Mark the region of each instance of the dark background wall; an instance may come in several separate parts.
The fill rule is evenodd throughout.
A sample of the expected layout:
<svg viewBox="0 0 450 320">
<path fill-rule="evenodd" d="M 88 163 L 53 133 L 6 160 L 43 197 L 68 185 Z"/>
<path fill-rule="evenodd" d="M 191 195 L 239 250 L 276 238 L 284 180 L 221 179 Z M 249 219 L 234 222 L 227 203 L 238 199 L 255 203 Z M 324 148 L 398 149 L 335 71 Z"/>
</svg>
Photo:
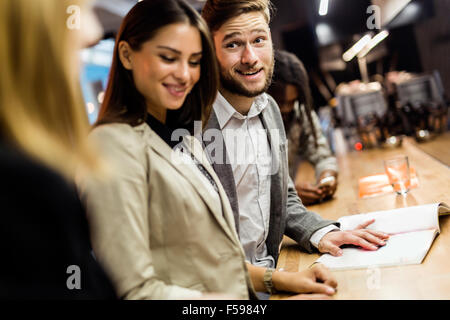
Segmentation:
<svg viewBox="0 0 450 320">
<path fill-rule="evenodd" d="M 450 0 L 428 0 L 434 2 L 435 10 L 435 16 L 414 26 L 422 67 L 424 72 L 431 72 L 434 70 L 439 70 L 447 96 L 450 95 Z"/>
<path fill-rule="evenodd" d="M 318 77 L 326 84 L 324 73 L 328 73 L 337 84 L 360 78 L 358 66 L 356 59 L 345 65 L 340 57 L 362 34 L 369 31 L 366 26 L 366 21 L 369 16 L 366 12 L 367 8 L 371 4 L 371 0 L 333 0 L 329 2 L 329 14 L 323 17 L 318 16 L 319 0 L 272 0 L 277 10 L 271 25 L 272 35 L 275 47 L 293 52 L 303 61 L 309 73 Z M 410 5 L 414 4 L 420 7 L 419 11 L 412 15 L 410 10 L 403 10 L 387 26 L 390 32 L 389 37 L 372 52 L 378 51 L 377 57 L 368 62 L 369 73 L 373 75 L 377 73 L 382 74 L 394 70 L 418 73 L 430 73 L 438 69 L 448 96 L 450 93 L 450 16 L 450 0 L 412 0 Z M 313 90 L 316 106 L 326 104 L 326 100 L 312 81 L 311 85 Z M 324 58 L 333 59 L 337 67 L 323 72 Z M 318 37 L 318 25 L 322 25 L 323 38 Z"/>
</svg>

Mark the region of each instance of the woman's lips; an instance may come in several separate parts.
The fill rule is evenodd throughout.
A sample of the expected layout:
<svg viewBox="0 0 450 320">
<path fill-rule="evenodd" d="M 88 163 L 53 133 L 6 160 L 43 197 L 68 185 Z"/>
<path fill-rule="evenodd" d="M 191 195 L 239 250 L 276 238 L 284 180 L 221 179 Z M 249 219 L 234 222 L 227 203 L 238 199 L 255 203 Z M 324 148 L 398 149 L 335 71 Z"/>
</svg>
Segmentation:
<svg viewBox="0 0 450 320">
<path fill-rule="evenodd" d="M 175 85 L 167 84 L 163 84 L 166 89 L 167 89 L 169 93 L 175 97 L 179 98 L 184 96 L 187 90 L 187 87 L 185 86 Z"/>
</svg>

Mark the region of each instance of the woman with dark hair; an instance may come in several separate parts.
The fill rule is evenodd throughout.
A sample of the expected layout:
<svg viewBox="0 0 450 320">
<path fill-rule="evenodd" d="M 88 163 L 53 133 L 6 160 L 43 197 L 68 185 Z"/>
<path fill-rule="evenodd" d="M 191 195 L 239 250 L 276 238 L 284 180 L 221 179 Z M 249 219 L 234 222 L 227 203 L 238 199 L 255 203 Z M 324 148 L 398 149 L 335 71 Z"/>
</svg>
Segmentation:
<svg viewBox="0 0 450 320">
<path fill-rule="evenodd" d="M 147 99 L 145 91 L 137 87 L 135 76 L 136 72 L 143 73 L 147 70 L 133 70 L 126 60 L 129 54 L 136 52 L 146 53 L 141 50 L 145 42 L 155 37 L 160 28 L 172 24 L 188 24 L 198 29 L 201 40 L 202 52 L 192 59 L 189 63 L 200 71 L 201 80 L 190 94 L 185 97 L 183 108 L 168 108 L 168 125 L 174 127 L 187 127 L 193 124 L 194 120 L 201 119 L 203 123 L 208 119 L 212 103 L 215 98 L 218 83 L 217 76 L 217 68 L 214 50 L 211 44 L 208 28 L 193 9 L 183 2 L 171 1 L 165 6 L 163 1 L 146 1 L 130 11 L 124 19 L 116 39 L 116 43 L 109 81 L 103 102 L 96 125 L 116 122 L 127 123 L 133 126 L 143 123 L 147 117 Z M 173 57 L 179 54 L 172 49 L 163 50 L 156 55 L 169 65 L 177 64 Z M 144 10 L 152 11 L 152 7 L 162 12 L 148 12 L 149 16 L 143 14 Z M 201 59 L 202 65 L 198 64 Z"/>
<path fill-rule="evenodd" d="M 275 66 L 272 84 L 268 91 L 279 105 L 289 142 L 288 148 L 290 173 L 302 202 L 306 205 L 317 203 L 331 197 L 336 189 L 338 168 L 336 159 L 332 155 L 326 139 L 321 129 L 318 117 L 313 108 L 308 76 L 302 62 L 294 55 L 286 51 L 276 50 L 275 55 Z M 306 160 L 313 164 L 315 168 L 317 183 L 314 184 L 302 181 L 296 181 L 296 176 L 299 159 Z M 326 183 L 319 183 L 322 181 L 329 181 Z"/>
<path fill-rule="evenodd" d="M 80 181 L 81 194 L 87 206 L 94 252 L 110 276 L 120 297 L 126 299 L 187 299 L 204 297 L 204 293 L 223 293 L 233 297 L 247 299 L 254 294 L 245 263 L 244 254 L 235 231 L 232 211 L 226 194 L 203 152 L 201 144 L 192 136 L 194 121 L 207 121 L 218 87 L 218 72 L 213 47 L 207 26 L 197 12 L 182 0 L 145 0 L 136 4 L 124 19 L 117 38 L 109 81 L 99 118 L 91 135 L 101 152 L 111 163 L 111 176 L 108 180 L 86 179 Z M 186 134 L 179 140 L 179 132 Z"/>
</svg>

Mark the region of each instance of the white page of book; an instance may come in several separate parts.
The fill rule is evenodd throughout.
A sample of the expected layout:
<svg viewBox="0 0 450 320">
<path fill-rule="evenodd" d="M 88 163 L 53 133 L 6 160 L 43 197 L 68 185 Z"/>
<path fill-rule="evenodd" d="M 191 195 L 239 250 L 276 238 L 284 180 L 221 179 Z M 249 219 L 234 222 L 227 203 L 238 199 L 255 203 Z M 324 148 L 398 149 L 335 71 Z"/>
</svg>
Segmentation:
<svg viewBox="0 0 450 320">
<path fill-rule="evenodd" d="M 335 257 L 329 254 L 323 254 L 316 262 L 324 264 L 331 270 L 359 269 L 376 266 L 381 267 L 414 264 L 420 264 L 431 246 L 437 233 L 437 229 L 431 229 L 420 231 L 397 234 L 390 237 L 385 246 L 381 247 L 375 251 L 370 251 L 358 248 L 347 248 L 343 249 L 343 255 L 339 257 Z"/>
<path fill-rule="evenodd" d="M 392 235 L 393 234 L 430 229 L 439 229 L 438 214 L 438 209 L 439 203 L 431 204 L 389 210 L 372 212 L 368 213 L 342 217 L 338 220 L 341 224 L 341 230 L 353 230 L 359 225 L 371 219 L 375 219 L 375 222 L 367 227 L 368 229 L 385 232 Z"/>
</svg>

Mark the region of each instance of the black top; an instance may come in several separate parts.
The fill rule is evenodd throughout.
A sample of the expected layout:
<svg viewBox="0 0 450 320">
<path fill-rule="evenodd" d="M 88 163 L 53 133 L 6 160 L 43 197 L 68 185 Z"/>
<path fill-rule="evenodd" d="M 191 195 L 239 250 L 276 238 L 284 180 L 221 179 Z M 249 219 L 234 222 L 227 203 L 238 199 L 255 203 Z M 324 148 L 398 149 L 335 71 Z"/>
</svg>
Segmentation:
<svg viewBox="0 0 450 320">
<path fill-rule="evenodd" d="M 1 257 L 0 268 L 0 299 L 106 299 L 115 298 L 114 290 L 109 280 L 92 255 L 85 211 L 79 200 L 75 187 L 66 182 L 60 175 L 6 144 L 0 140 L 0 253 Z M 76 285 L 80 278 L 81 289 L 68 289 Z M 69 268 L 69 266 L 79 266 L 79 272 Z"/>
<path fill-rule="evenodd" d="M 175 129 L 170 128 L 158 120 L 148 113 L 147 114 L 147 118 L 146 123 L 151 127 L 154 132 L 158 134 L 160 138 L 164 141 L 172 148 L 173 148 L 183 142 L 181 141 L 173 141 L 171 138 L 172 134 Z M 192 155 L 191 156 L 192 160 L 200 171 L 208 180 L 216 191 L 218 193 L 218 188 L 214 180 L 201 163 Z M 181 148 L 182 151 L 187 151 L 187 148 Z"/>
<path fill-rule="evenodd" d="M 170 128 L 152 116 L 151 114 L 147 113 L 147 117 L 146 122 L 159 137 L 164 141 L 172 148 L 173 148 L 178 144 L 182 141 L 172 141 L 171 137 L 174 130 L 174 129 Z"/>
</svg>

